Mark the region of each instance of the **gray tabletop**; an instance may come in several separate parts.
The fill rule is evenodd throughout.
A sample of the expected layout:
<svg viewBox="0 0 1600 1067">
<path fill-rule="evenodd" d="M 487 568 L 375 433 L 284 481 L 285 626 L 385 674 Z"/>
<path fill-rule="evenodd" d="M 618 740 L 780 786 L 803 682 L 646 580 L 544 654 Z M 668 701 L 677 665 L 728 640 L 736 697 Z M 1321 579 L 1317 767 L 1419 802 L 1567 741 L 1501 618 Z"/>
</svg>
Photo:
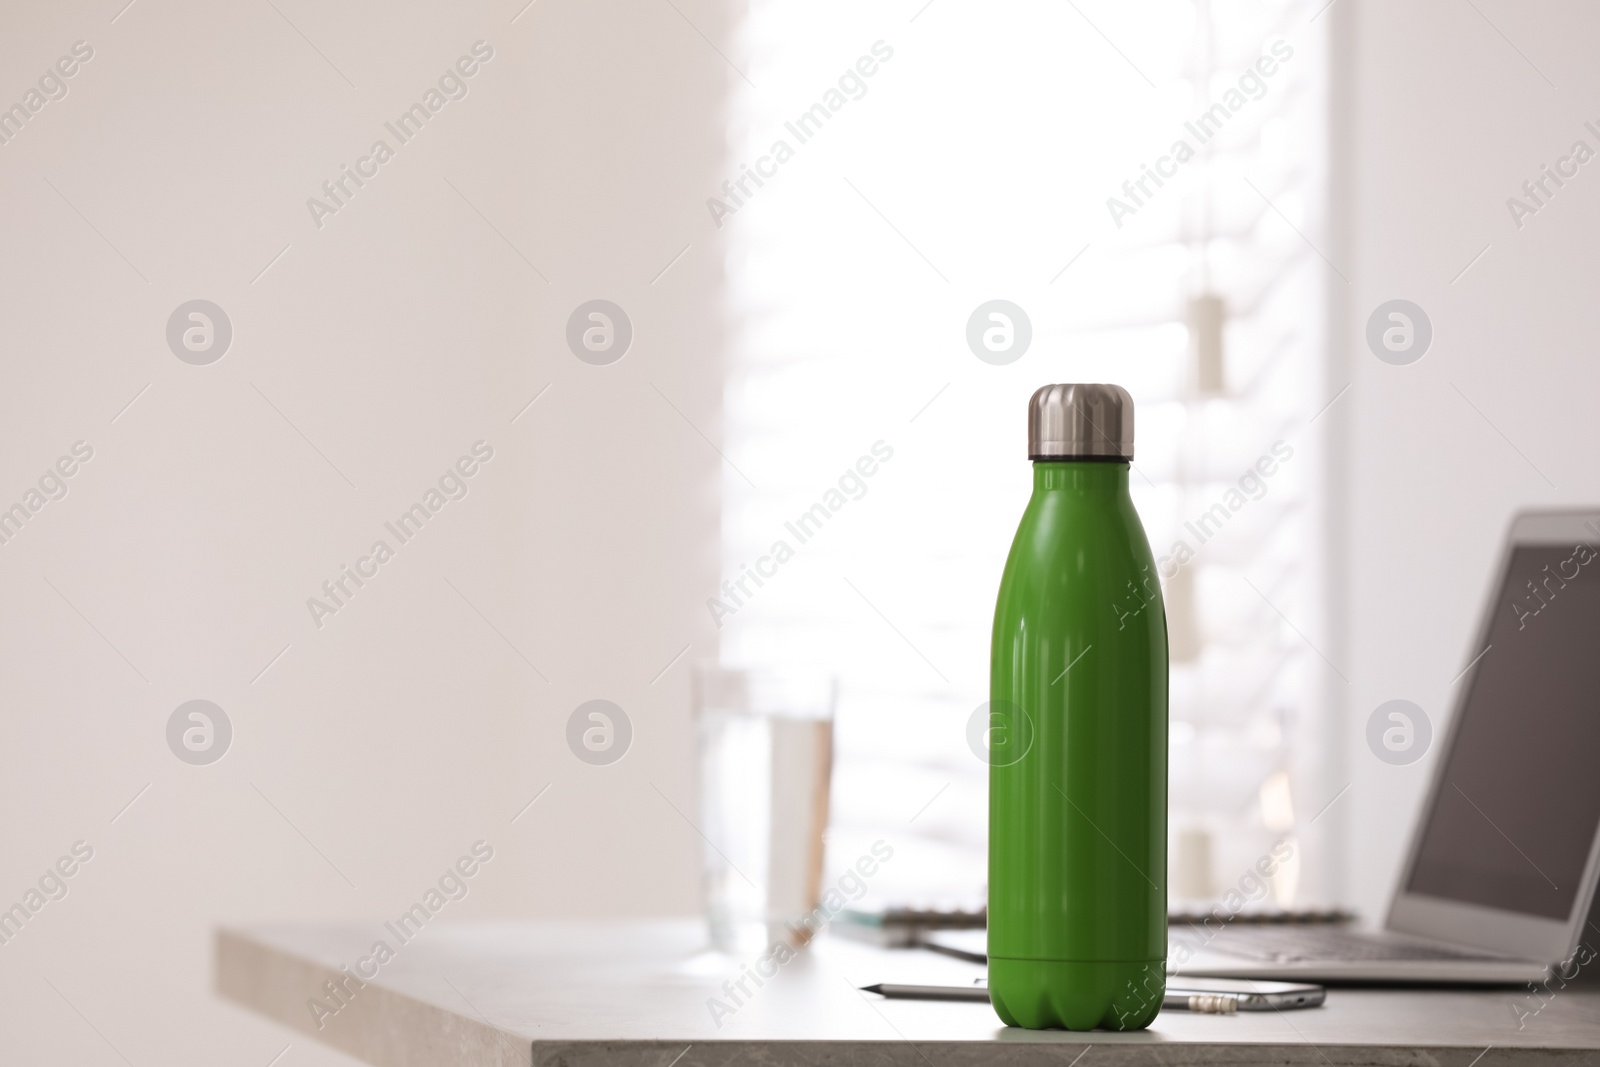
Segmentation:
<svg viewBox="0 0 1600 1067">
<path fill-rule="evenodd" d="M 884 950 L 829 934 L 821 938 L 744 996 L 724 991 L 724 983 L 741 975 L 740 963 L 707 951 L 703 928 L 694 922 L 611 923 L 428 926 L 405 942 L 383 925 L 253 927 L 218 931 L 215 981 L 222 995 L 371 1063 L 396 1067 L 430 1064 L 710 1067 L 752 1062 L 772 1067 L 819 1067 L 858 1062 L 891 1067 L 958 1067 L 991 1062 L 1088 1067 L 1142 1064 L 1426 1065 L 1430 1067 L 1600 1065 L 1600 991 L 1572 988 L 1538 999 L 1523 991 L 1332 990 L 1322 1008 L 1220 1016 L 1164 1011 L 1149 1030 L 1135 1033 L 1034 1032 L 1005 1028 L 986 1003 L 883 1000 L 856 987 L 879 982 L 968 984 L 983 968 L 917 950 Z M 385 962 L 372 955 L 379 939 L 394 950 Z"/>
</svg>

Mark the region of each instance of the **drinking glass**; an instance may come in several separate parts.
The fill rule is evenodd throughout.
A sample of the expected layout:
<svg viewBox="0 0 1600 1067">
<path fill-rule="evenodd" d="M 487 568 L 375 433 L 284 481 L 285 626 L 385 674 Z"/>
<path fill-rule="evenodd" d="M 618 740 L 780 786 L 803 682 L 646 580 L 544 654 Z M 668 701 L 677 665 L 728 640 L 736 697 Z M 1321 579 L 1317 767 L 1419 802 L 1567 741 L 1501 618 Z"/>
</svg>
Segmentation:
<svg viewBox="0 0 1600 1067">
<path fill-rule="evenodd" d="M 798 948 L 813 932 L 803 921 L 820 903 L 825 833 L 828 821 L 836 682 L 828 675 L 736 670 L 701 665 L 694 673 L 693 702 L 698 738 L 700 781 L 700 826 L 705 841 L 703 868 L 708 926 L 713 948 L 735 955 L 758 951 L 779 940 Z"/>
</svg>

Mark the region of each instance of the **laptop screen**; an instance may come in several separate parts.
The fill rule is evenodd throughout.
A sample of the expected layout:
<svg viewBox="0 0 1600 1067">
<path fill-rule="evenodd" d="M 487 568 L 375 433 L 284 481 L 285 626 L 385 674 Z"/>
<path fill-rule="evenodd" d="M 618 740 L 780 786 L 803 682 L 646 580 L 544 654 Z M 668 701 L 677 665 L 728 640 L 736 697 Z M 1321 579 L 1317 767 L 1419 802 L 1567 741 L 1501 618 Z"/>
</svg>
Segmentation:
<svg viewBox="0 0 1600 1067">
<path fill-rule="evenodd" d="M 1475 668 L 1436 790 L 1407 888 L 1409 892 L 1558 920 L 1568 920 L 1600 817 L 1600 546 L 1526 545 L 1515 547 L 1493 606 L 1486 651 Z"/>
</svg>

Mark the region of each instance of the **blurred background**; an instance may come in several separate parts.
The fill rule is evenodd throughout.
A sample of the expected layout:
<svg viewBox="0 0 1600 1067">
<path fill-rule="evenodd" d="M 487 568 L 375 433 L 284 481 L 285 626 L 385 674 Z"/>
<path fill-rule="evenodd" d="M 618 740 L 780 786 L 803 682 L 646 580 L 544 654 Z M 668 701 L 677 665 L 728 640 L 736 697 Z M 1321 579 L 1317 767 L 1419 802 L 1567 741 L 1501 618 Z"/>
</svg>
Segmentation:
<svg viewBox="0 0 1600 1067">
<path fill-rule="evenodd" d="M 982 902 L 986 769 L 965 738 L 987 687 L 988 632 L 1000 570 L 1027 497 L 1026 399 L 1048 381 L 1116 381 L 1138 401 L 1135 500 L 1162 568 L 1172 638 L 1171 863 L 1174 907 L 1218 899 L 1274 840 L 1297 846 L 1270 891 L 1278 907 L 1343 906 L 1379 919 L 1432 759 L 1392 767 L 1366 748 L 1366 718 L 1385 700 L 1413 700 L 1443 730 L 1498 544 L 1514 510 L 1600 500 L 1590 441 L 1599 312 L 1583 281 L 1600 207 L 1584 173 L 1525 192 L 1600 121 L 1600 80 L 1585 52 L 1600 23 L 1591 5 L 1487 0 L 1008 4 L 549 0 L 326 7 L 293 0 L 0 5 L 0 509 L 1 903 L 10 905 L 80 840 L 94 857 L 0 949 L 0 1060 L 268 1064 L 284 1032 L 211 992 L 211 930 L 220 923 L 364 918 L 398 911 L 480 839 L 496 850 L 451 919 L 694 916 L 703 905 L 691 680 L 695 667 L 815 669 L 839 678 L 827 870 L 841 869 L 880 837 L 896 843 L 871 901 Z M 573 756 L 568 720 L 588 700 L 612 701 L 630 724 L 624 757 L 600 766 Z M 882 461 L 819 532 L 799 545 L 785 531 L 866 455 Z M 210 763 L 186 761 L 168 723 L 192 699 L 224 713 Z M 1402 360 L 1368 343 L 1368 321 L 1399 299 L 1429 328 Z M 996 299 L 1015 306 L 1004 363 L 969 343 L 969 320 Z M 726 592 L 780 538 L 796 550 L 751 596 Z M 296 1040 L 282 1065 L 354 1062 Z M 420 501 L 430 517 L 390 529 Z"/>
</svg>

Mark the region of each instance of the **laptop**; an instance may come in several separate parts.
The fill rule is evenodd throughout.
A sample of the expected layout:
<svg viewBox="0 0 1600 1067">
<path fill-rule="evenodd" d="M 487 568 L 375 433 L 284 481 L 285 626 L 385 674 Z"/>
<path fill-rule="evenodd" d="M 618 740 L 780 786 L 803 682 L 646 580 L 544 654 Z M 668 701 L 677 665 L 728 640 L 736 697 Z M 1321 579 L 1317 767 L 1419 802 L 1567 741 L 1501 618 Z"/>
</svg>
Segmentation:
<svg viewBox="0 0 1600 1067">
<path fill-rule="evenodd" d="M 1576 958 L 1587 961 L 1600 946 L 1600 928 L 1588 921 L 1600 867 L 1600 512 L 1522 512 L 1510 525 L 1478 636 L 1464 659 L 1472 662 L 1459 686 L 1449 729 L 1434 755 L 1431 784 L 1381 931 L 1368 933 L 1330 925 L 1227 924 L 1176 970 L 1186 975 L 1337 982 L 1514 983 L 1542 981 L 1550 969 L 1573 959 L 1581 941 L 1590 948 Z"/>
</svg>

